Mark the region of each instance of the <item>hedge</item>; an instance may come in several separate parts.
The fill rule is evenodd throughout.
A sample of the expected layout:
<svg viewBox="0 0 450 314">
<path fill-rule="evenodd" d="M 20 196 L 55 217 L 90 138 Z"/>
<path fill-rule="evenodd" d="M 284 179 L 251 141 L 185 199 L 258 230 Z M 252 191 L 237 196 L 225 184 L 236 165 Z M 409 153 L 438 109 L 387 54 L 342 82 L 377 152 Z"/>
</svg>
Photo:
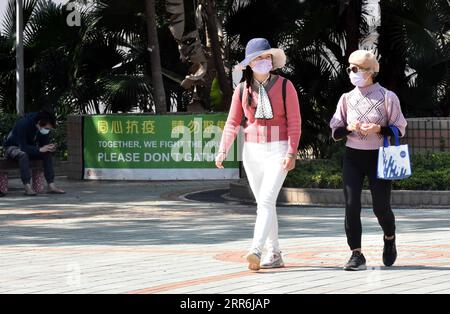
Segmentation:
<svg viewBox="0 0 450 314">
<path fill-rule="evenodd" d="M 398 190 L 450 190 L 450 152 L 438 152 L 434 153 L 428 152 L 417 154 L 411 156 L 412 176 L 406 180 L 393 181 L 393 189 Z M 302 160 L 298 162 L 295 169 L 289 173 L 285 182 L 285 187 L 306 188 L 319 188 L 342 189 L 342 157 L 328 160 Z M 368 188 L 367 177 L 364 183 L 364 188 Z"/>
<path fill-rule="evenodd" d="M 58 125 L 56 129 L 50 133 L 51 141 L 57 144 L 58 148 L 56 155 L 60 160 L 67 160 L 67 144 L 66 125 L 66 121 L 58 121 Z M 10 131 L 13 127 L 18 118 L 17 114 L 0 113 L 0 156 L 3 156 L 3 142 L 6 137 Z"/>
</svg>

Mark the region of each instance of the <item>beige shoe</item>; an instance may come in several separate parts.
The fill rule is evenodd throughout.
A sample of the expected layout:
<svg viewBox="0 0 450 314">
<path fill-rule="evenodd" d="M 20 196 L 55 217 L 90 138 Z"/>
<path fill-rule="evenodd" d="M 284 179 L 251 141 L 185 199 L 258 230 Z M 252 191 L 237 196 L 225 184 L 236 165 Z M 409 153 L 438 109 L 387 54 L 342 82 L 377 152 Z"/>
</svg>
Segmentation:
<svg viewBox="0 0 450 314">
<path fill-rule="evenodd" d="M 248 261 L 249 265 L 248 264 L 248 269 L 256 271 L 260 270 L 261 254 L 260 252 L 254 251 L 250 251 L 246 256 L 246 260 Z"/>
</svg>

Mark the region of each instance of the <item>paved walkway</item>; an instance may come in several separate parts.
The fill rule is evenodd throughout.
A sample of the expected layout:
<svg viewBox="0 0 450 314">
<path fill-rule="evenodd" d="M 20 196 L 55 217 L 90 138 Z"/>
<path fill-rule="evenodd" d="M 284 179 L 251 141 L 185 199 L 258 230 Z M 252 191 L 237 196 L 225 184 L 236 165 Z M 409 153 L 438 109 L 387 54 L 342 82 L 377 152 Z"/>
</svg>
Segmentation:
<svg viewBox="0 0 450 314">
<path fill-rule="evenodd" d="M 25 198 L 17 188 L 7 198 L 0 198 L 0 293 L 423 293 L 450 293 L 450 209 L 405 209 L 395 210 L 398 220 L 399 257 L 395 267 L 387 269 L 381 267 L 382 239 L 381 230 L 370 210 L 363 210 L 363 245 L 370 270 L 358 272 L 345 272 L 340 269 L 349 256 L 343 232 L 343 208 L 329 208 L 280 207 L 279 214 L 281 243 L 287 267 L 280 270 L 248 271 L 242 257 L 250 244 L 256 207 L 231 202 L 227 203 L 199 202 L 180 199 L 178 195 L 195 190 L 226 188 L 229 181 L 179 182 L 70 182 L 60 179 L 61 185 L 70 192 L 63 196 L 40 195 L 34 198 Z M 13 181 L 12 186 L 18 188 L 20 183 Z"/>
</svg>

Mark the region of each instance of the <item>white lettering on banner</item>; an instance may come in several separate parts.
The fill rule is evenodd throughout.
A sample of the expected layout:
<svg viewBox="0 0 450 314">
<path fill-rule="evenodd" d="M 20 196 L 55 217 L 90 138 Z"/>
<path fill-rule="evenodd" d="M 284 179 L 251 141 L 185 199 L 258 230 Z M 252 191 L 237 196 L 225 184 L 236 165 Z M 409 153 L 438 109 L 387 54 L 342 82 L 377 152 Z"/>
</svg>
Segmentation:
<svg viewBox="0 0 450 314">
<path fill-rule="evenodd" d="M 169 147 L 169 148 L 173 147 L 174 143 L 175 142 L 169 141 L 160 141 L 159 143 L 159 147 L 163 147 L 164 148 Z"/>
<path fill-rule="evenodd" d="M 212 162 L 215 158 L 213 151 L 217 151 L 218 146 L 222 135 L 222 131 L 220 127 L 212 125 L 206 128 L 204 132 L 194 132 L 194 140 L 192 141 L 190 129 L 181 125 L 172 129 L 171 137 L 176 139 L 179 135 L 183 136 L 171 146 L 171 155 L 174 161 L 205 161 Z M 204 146 L 203 141 L 203 134 L 205 139 L 208 138 L 212 138 Z M 194 154 L 191 153 L 191 147 L 194 147 Z"/>
<path fill-rule="evenodd" d="M 144 161 L 147 162 L 153 161 L 156 162 L 161 162 L 161 161 L 165 162 L 169 162 L 170 160 L 170 153 L 152 153 L 154 154 L 149 153 L 145 153 L 144 156 Z"/>
<path fill-rule="evenodd" d="M 180 125 L 172 129 L 171 136 L 172 138 L 176 138 L 181 134 L 183 135 L 182 136 L 176 144 L 171 150 L 171 154 L 174 161 L 181 161 L 181 158 L 186 155 L 190 151 L 190 147 L 191 135 L 189 128 Z M 181 147 L 181 151 L 180 153 L 180 149 Z"/>
<path fill-rule="evenodd" d="M 215 155 L 211 153 L 198 153 L 190 154 L 192 153 L 188 153 L 184 155 L 184 160 L 187 161 L 207 161 L 211 162 L 215 160 Z"/>
<path fill-rule="evenodd" d="M 194 153 L 195 155 L 202 154 L 203 150 L 202 148 L 203 144 L 202 142 L 203 134 L 202 129 L 198 130 L 200 131 L 194 132 Z M 194 118 L 194 125 L 199 125 L 201 129 L 202 123 L 202 119 L 200 118 Z M 196 159 L 193 161 L 203 161 L 201 160 L 196 160 Z M 197 145 L 198 142 L 201 145 Z"/>
<path fill-rule="evenodd" d="M 211 155 L 214 157 L 211 161 L 215 160 L 213 151 L 217 150 L 221 139 L 222 133 L 221 129 L 217 126 L 212 125 L 206 128 L 204 134 L 204 138 L 207 139 L 212 138 L 212 140 L 208 141 L 205 146 L 203 150 L 203 154 L 207 156 Z M 210 161 L 209 159 L 206 161 Z"/>
<path fill-rule="evenodd" d="M 143 144 L 144 142 L 144 147 L 147 148 L 157 148 L 157 142 L 155 141 L 144 141 Z"/>
<path fill-rule="evenodd" d="M 140 144 L 139 141 L 98 141 L 98 144 L 100 148 L 140 148 Z"/>
<path fill-rule="evenodd" d="M 185 161 L 189 162 L 196 161 L 200 162 L 204 161 L 209 162 L 213 162 L 222 136 L 222 130 L 219 126 L 209 125 L 202 133 L 203 125 L 201 119 L 194 119 L 194 125 L 199 126 L 192 129 L 184 125 L 179 125 L 173 128 L 171 134 L 172 140 L 142 140 L 138 141 L 132 140 L 97 140 L 98 148 L 107 150 L 97 154 L 97 158 L 98 162 L 109 163 L 167 162 L 177 161 Z M 233 146 L 232 146 L 226 160 L 234 160 Z M 156 152 L 158 148 L 166 149 L 170 148 L 170 152 Z M 121 152 L 121 149 L 135 150 L 130 152 Z M 117 149 L 113 152 L 108 152 L 107 149 Z M 138 151 L 144 148 L 147 152 Z M 205 144 L 203 140 L 207 140 Z"/>
<path fill-rule="evenodd" d="M 100 162 L 140 162 L 140 153 L 98 153 L 97 158 L 99 163 Z"/>
</svg>

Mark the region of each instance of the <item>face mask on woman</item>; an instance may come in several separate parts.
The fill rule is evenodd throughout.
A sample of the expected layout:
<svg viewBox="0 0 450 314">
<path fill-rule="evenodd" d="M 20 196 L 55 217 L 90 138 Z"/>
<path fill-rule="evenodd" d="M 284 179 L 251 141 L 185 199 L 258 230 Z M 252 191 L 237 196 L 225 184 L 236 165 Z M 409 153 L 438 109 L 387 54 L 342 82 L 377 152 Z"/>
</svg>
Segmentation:
<svg viewBox="0 0 450 314">
<path fill-rule="evenodd" d="M 254 61 L 254 63 L 251 67 L 253 71 L 259 74 L 267 74 L 271 71 L 273 67 L 272 60 L 270 59 L 264 59 L 260 60 Z"/>
<path fill-rule="evenodd" d="M 368 84 L 367 79 L 364 78 L 364 73 L 360 72 L 354 73 L 352 70 L 349 75 L 350 80 L 353 85 L 359 87 L 363 87 L 367 85 Z"/>
</svg>

